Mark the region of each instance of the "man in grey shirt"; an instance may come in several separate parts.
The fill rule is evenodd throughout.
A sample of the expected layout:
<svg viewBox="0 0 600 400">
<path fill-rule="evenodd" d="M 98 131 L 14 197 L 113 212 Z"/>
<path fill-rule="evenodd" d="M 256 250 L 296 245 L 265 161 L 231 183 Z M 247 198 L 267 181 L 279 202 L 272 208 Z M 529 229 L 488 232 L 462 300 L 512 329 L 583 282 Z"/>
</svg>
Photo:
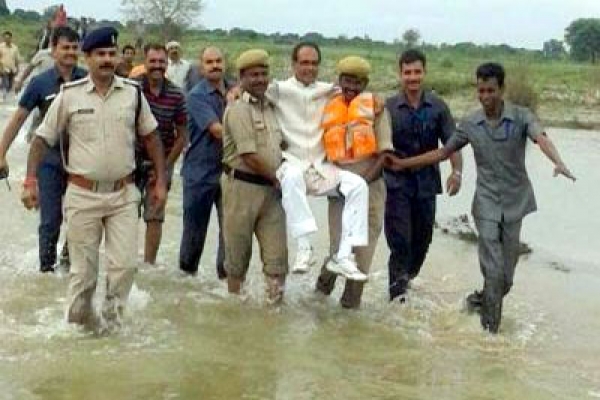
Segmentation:
<svg viewBox="0 0 600 400">
<path fill-rule="evenodd" d="M 525 166 L 525 154 L 527 138 L 536 143 L 540 149 L 555 165 L 554 176 L 562 175 L 575 181 L 574 177 L 562 161 L 555 147 L 531 111 L 503 100 L 505 72 L 501 64 L 485 63 L 477 69 L 477 90 L 482 107 L 468 115 L 442 149 L 432 151 L 417 157 L 402 159 L 388 158 L 389 169 L 399 170 L 434 164 L 446 159 L 452 154 L 469 143 L 473 148 L 477 170 L 477 179 L 472 211 L 479 234 L 478 244 L 480 265 L 484 280 L 483 290 L 469 295 L 467 301 L 470 307 L 479 310 L 483 328 L 497 334 L 500 324 L 503 297 L 510 291 L 519 254 L 519 239 L 523 217 L 536 210 L 536 203 L 533 191 Z"/>
</svg>

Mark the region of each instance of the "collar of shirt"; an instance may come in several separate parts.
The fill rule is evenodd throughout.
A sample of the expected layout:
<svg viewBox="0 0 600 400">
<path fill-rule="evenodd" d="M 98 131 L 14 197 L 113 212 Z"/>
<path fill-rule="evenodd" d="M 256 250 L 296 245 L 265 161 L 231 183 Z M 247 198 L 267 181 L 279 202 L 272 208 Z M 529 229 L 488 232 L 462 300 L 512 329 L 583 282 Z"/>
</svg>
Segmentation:
<svg viewBox="0 0 600 400">
<path fill-rule="evenodd" d="M 160 90 L 158 96 L 154 96 L 153 92 L 150 90 L 150 86 L 147 74 L 143 74 L 141 78 L 140 82 L 142 86 L 144 94 L 149 94 L 155 97 L 160 97 L 164 94 L 167 87 L 168 82 L 168 80 L 165 76 L 163 79 Z"/>
<path fill-rule="evenodd" d="M 87 75 L 87 71 L 79 67 L 75 66 L 71 73 L 71 81 L 77 80 L 83 78 Z M 53 81 L 60 84 L 65 83 L 59 71 L 57 65 L 56 67 L 56 63 L 53 68 L 50 69 L 48 73 L 50 74 Z"/>
<path fill-rule="evenodd" d="M 203 94 L 209 94 L 218 93 L 219 95 L 223 95 L 218 88 L 212 85 L 207 79 L 204 78 L 203 77 L 199 83 L 198 82 L 199 88 Z M 226 79 L 223 80 L 225 90 L 227 91 L 232 88 L 236 84 Z"/>
<path fill-rule="evenodd" d="M 115 75 L 105 97 L 107 97 L 116 89 L 122 89 L 124 86 L 123 78 L 119 77 Z M 91 77 L 88 76 L 88 80 L 86 84 L 85 85 L 85 91 L 89 93 L 93 92 L 95 89 L 95 85 Z"/>
<path fill-rule="evenodd" d="M 426 91 L 423 91 L 419 105 L 419 109 L 425 106 L 432 107 L 434 102 L 432 92 Z M 398 95 L 398 100 L 396 106 L 399 108 L 403 107 L 412 108 L 412 107 L 409 103 L 405 92 L 401 92 L 399 96 Z"/>
<path fill-rule="evenodd" d="M 270 101 L 268 100 L 266 96 L 261 100 L 253 96 L 248 92 L 244 91 L 241 96 L 241 100 L 247 103 L 255 105 L 262 105 L 267 106 L 271 105 Z"/>
<path fill-rule="evenodd" d="M 501 117 L 500 117 L 499 121 L 504 121 L 506 120 L 511 121 L 515 121 L 515 107 L 510 103 L 504 100 L 503 104 Z M 487 118 L 484 109 L 480 108 L 473 116 L 472 121 L 477 125 L 481 125 L 487 123 Z"/>
</svg>

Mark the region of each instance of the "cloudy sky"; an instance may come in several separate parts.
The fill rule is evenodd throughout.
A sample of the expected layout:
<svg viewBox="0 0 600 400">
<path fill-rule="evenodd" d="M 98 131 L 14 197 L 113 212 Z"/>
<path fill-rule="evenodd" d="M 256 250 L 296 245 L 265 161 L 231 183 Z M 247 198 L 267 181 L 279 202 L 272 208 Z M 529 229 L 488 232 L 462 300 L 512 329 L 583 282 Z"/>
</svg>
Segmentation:
<svg viewBox="0 0 600 400">
<path fill-rule="evenodd" d="M 552 38 L 563 39 L 565 27 L 574 19 L 585 17 L 600 17 L 600 0 L 393 0 L 205 0 L 205 9 L 198 23 L 209 28 L 223 28 L 242 27 L 264 32 L 293 32 L 302 34 L 311 31 L 317 31 L 329 36 L 345 35 L 350 36 L 364 36 L 391 41 L 408 28 L 417 28 L 425 41 L 435 43 L 454 43 L 468 41 L 495 44 L 505 43 L 516 47 L 540 48 L 545 40 Z M 69 14 L 74 16 L 89 15 L 97 18 L 122 19 L 119 9 L 120 0 L 62 0 Z M 9 8 L 42 9 L 61 0 L 7 0 Z"/>
</svg>

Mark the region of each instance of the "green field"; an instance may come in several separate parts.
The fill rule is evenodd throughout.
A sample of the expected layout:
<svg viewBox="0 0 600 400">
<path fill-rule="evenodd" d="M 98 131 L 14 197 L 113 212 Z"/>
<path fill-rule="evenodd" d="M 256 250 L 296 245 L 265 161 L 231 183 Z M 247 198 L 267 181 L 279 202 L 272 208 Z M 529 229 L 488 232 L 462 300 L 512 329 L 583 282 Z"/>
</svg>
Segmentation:
<svg viewBox="0 0 600 400">
<path fill-rule="evenodd" d="M 474 71 L 477 65 L 486 61 L 501 61 L 507 68 L 510 87 L 530 87 L 539 99 L 538 113 L 546 123 L 556 126 L 569 126 L 583 128 L 600 128 L 600 66 L 578 63 L 568 60 L 545 60 L 539 52 L 513 49 L 493 52 L 483 47 L 467 51 L 429 46 L 424 49 L 428 57 L 428 69 L 427 84 L 446 99 L 458 118 L 477 104 L 474 89 Z M 391 94 L 398 89 L 397 68 L 397 56 L 401 49 L 397 46 L 378 42 L 357 44 L 346 41 L 335 43 L 331 40 L 322 45 L 323 59 L 321 74 L 322 79 L 335 80 L 335 63 L 345 55 L 360 55 L 368 59 L 373 67 L 370 89 L 385 95 Z M 185 58 L 195 60 L 200 49 L 208 45 L 216 45 L 224 50 L 229 60 L 233 60 L 240 52 L 253 47 L 262 47 L 272 55 L 272 75 L 277 78 L 289 76 L 291 43 L 279 43 L 268 37 L 253 38 L 200 31 L 187 31 L 180 40 L 185 50 Z M 2 30 L 8 29 L 13 31 L 16 43 L 21 47 L 23 55 L 30 54 L 35 44 L 35 32 L 40 28 L 38 23 L 9 17 L 0 19 Z M 120 43 L 132 42 L 132 33 L 123 28 L 121 32 Z M 158 34 L 149 33 L 146 41 L 159 40 Z"/>
</svg>

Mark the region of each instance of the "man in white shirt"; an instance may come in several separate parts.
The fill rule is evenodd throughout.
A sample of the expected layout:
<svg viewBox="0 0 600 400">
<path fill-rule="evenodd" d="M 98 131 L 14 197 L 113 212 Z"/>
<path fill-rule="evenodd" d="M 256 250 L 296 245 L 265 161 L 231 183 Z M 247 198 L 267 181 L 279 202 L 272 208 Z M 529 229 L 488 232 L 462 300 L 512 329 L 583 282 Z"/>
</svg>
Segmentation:
<svg viewBox="0 0 600 400">
<path fill-rule="evenodd" d="M 299 43 L 294 49 L 292 56 L 294 76 L 284 81 L 273 82 L 266 94 L 276 107 L 276 116 L 283 132 L 285 146 L 283 153 L 284 161 L 276 173 L 281 185 L 283 206 L 286 212 L 287 227 L 293 239 L 297 241 L 298 249 L 292 272 L 303 273 L 314 263 L 309 235 L 317 231 L 317 225 L 307 200 L 307 194 L 315 196 L 343 196 L 345 200 L 342 222 L 342 232 L 339 250 L 327 264 L 326 268 L 351 280 L 364 281 L 368 277 L 358 269 L 352 253 L 353 247 L 364 246 L 368 244 L 368 186 L 360 176 L 340 169 L 325 160 L 325 149 L 322 141 L 323 133 L 321 122 L 326 103 L 335 92 L 334 85 L 316 81 L 321 57 L 319 46 L 309 42 Z"/>
<path fill-rule="evenodd" d="M 10 31 L 4 31 L 3 36 L 4 41 L 0 44 L 0 63 L 2 79 L 2 86 L 4 90 L 4 99 L 6 99 L 8 93 L 13 89 L 14 79 L 19 71 L 19 65 L 21 61 L 21 58 L 18 47 L 12 42 L 13 36 Z"/>
<path fill-rule="evenodd" d="M 181 45 L 175 41 L 171 41 L 165 45 L 168 52 L 169 62 L 166 74 L 166 76 L 169 80 L 180 88 L 184 89 L 186 86 L 186 78 L 192 65 L 189 62 L 181 58 L 182 54 Z"/>
</svg>

